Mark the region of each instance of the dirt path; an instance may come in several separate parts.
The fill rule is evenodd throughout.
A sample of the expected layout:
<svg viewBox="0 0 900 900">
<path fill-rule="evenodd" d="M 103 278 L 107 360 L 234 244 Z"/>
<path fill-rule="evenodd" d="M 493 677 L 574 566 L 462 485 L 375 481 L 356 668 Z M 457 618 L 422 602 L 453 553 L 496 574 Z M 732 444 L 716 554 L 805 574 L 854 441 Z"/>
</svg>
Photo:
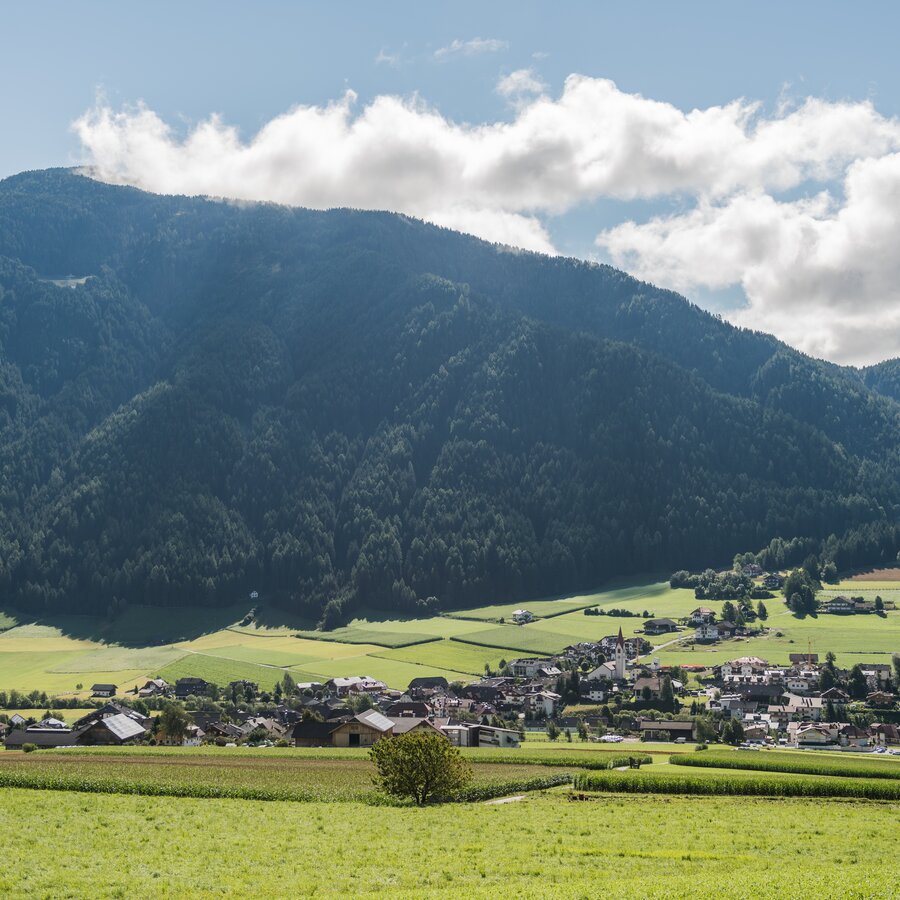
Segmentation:
<svg viewBox="0 0 900 900">
<path fill-rule="evenodd" d="M 485 805 L 497 805 L 511 803 L 521 801 L 525 799 L 525 795 L 515 795 L 517 796 L 504 797 L 487 801 L 485 801 Z"/>
</svg>

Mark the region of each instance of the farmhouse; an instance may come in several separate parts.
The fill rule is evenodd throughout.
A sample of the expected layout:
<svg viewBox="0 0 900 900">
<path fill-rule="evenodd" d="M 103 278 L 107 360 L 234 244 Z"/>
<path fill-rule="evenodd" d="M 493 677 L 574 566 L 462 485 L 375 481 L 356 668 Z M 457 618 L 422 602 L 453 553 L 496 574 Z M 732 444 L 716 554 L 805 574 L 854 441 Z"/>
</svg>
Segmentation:
<svg viewBox="0 0 900 900">
<path fill-rule="evenodd" d="M 512 619 L 515 624 L 524 624 L 534 621 L 534 616 L 528 609 L 517 609 L 512 614 Z"/>
<path fill-rule="evenodd" d="M 94 684 L 91 689 L 93 697 L 107 698 L 115 695 L 117 690 L 117 686 L 113 684 L 104 684 Z"/>
<path fill-rule="evenodd" d="M 170 694 L 173 689 L 171 685 L 162 678 L 156 678 L 146 682 L 143 687 L 138 690 L 138 696 L 142 698 L 157 696 L 166 696 Z"/>
<path fill-rule="evenodd" d="M 715 611 L 709 608 L 701 606 L 692 611 L 688 618 L 689 623 L 693 625 L 702 625 L 712 623 L 715 618 Z"/>
<path fill-rule="evenodd" d="M 678 631 L 678 624 L 673 620 L 669 618 L 657 618 L 655 619 L 649 619 L 644 622 L 644 633 L 655 635 Z"/>
</svg>

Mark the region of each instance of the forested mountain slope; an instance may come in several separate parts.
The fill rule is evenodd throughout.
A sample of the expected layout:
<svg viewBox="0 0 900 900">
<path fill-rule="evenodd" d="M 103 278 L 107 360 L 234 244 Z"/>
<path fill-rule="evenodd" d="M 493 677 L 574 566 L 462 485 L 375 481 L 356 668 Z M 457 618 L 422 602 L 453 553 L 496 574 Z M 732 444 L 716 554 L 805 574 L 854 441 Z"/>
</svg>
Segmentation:
<svg viewBox="0 0 900 900">
<path fill-rule="evenodd" d="M 900 406 L 871 374 L 810 360 L 766 335 L 737 330 L 679 298 L 606 267 L 516 252 L 395 215 L 342 210 L 323 212 L 150 195 L 58 170 L 23 174 L 0 184 L 0 593 L 15 605 L 35 610 L 106 611 L 127 602 L 223 604 L 252 586 L 289 608 L 332 620 L 359 604 L 406 610 L 427 602 L 444 606 L 578 589 L 619 573 L 716 563 L 779 536 L 817 538 L 863 528 L 882 554 L 893 552 L 900 504 Z"/>
</svg>

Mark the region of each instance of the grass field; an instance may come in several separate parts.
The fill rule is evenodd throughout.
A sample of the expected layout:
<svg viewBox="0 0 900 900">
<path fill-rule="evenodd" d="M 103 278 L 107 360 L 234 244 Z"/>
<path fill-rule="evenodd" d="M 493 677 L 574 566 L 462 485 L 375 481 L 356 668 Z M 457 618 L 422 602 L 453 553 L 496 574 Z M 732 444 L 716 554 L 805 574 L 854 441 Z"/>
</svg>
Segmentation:
<svg viewBox="0 0 900 900">
<path fill-rule="evenodd" d="M 0 807 L 0 830 L 4 835 L 4 865 L 0 871 L 0 892 L 34 897 L 79 896 L 121 897 L 178 896 L 333 896 L 583 898 L 606 894 L 628 898 L 717 897 L 857 898 L 890 896 L 897 881 L 894 839 L 900 820 L 896 804 L 788 799 L 599 796 L 590 803 L 569 803 L 558 792 L 530 795 L 520 803 L 403 809 L 347 803 L 286 803 L 99 795 L 7 789 Z"/>
<path fill-rule="evenodd" d="M 367 674 L 403 690 L 414 677 L 432 675 L 465 680 L 482 673 L 486 663 L 496 668 L 501 658 L 550 655 L 573 643 L 616 633 L 620 626 L 627 637 L 643 627 L 643 618 L 583 615 L 584 607 L 620 608 L 677 619 L 699 605 L 691 590 L 670 589 L 665 581 L 618 581 L 595 593 L 512 604 L 498 604 L 422 618 L 381 618 L 371 610 L 335 632 L 310 632 L 308 623 L 264 607 L 253 624 L 240 625 L 247 611 L 242 604 L 224 610 L 127 608 L 113 623 L 90 617 L 64 616 L 33 623 L 11 614 L 0 616 L 0 663 L 0 689 L 39 690 L 65 695 L 96 682 L 113 682 L 125 690 L 158 673 L 169 679 L 193 674 L 221 684 L 243 677 L 270 688 L 286 669 L 298 680 L 323 680 L 340 675 Z M 797 620 L 778 599 L 768 600 L 770 635 L 693 648 L 677 643 L 652 651 L 665 664 L 693 663 L 710 666 L 741 655 L 759 655 L 774 663 L 786 663 L 790 652 L 836 652 L 840 666 L 862 661 L 887 661 L 900 647 L 900 610 L 882 616 L 822 616 Z M 830 587 L 828 591 L 891 595 L 886 585 L 900 598 L 900 581 L 853 581 Z M 497 622 L 522 605 L 543 618 L 522 627 Z M 650 639 L 658 647 L 672 640 L 673 634 Z"/>
</svg>

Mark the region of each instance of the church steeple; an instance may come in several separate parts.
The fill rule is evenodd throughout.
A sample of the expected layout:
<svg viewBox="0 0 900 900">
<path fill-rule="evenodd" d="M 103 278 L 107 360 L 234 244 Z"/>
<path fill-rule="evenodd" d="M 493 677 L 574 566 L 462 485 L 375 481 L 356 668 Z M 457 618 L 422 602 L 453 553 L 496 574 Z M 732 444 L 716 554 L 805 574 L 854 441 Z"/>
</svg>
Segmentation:
<svg viewBox="0 0 900 900">
<path fill-rule="evenodd" d="M 624 680 L 625 676 L 626 651 L 624 637 L 620 626 L 615 648 L 615 677 L 619 680 Z"/>
</svg>

